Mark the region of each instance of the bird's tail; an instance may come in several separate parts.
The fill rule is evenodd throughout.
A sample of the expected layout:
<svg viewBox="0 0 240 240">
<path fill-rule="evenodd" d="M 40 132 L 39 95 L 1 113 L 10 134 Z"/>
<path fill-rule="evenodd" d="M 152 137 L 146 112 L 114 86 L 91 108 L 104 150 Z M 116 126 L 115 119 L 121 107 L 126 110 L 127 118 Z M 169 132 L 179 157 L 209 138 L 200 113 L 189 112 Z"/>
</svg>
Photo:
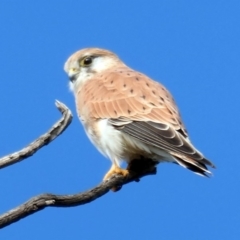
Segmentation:
<svg viewBox="0 0 240 240">
<path fill-rule="evenodd" d="M 180 158 L 179 154 L 177 157 L 174 153 L 174 158 L 177 164 L 181 165 L 181 166 L 190 170 L 199 175 L 203 176 L 208 177 L 212 176 L 212 174 L 207 167 L 207 165 L 212 166 L 210 167 L 215 168 L 214 164 L 205 158 L 203 156 L 203 159 L 199 160 L 194 159 L 186 157 L 187 156 L 181 156 Z"/>
</svg>

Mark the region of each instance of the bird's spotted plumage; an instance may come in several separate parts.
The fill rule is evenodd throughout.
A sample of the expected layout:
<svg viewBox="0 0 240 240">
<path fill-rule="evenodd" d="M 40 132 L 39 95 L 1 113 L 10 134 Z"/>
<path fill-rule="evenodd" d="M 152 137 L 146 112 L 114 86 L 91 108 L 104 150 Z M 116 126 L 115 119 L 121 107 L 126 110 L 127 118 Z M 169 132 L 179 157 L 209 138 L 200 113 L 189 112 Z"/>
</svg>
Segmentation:
<svg viewBox="0 0 240 240">
<path fill-rule="evenodd" d="M 88 136 L 95 146 L 107 157 L 111 159 L 113 166 L 107 174 L 105 178 L 109 178 L 111 174 L 122 170 L 122 174 L 127 174 L 124 170 L 120 169 L 120 161 L 124 160 L 129 163 L 133 160 L 144 158 L 153 160 L 157 162 L 169 161 L 174 162 L 201 175 L 205 175 L 210 172 L 205 165 L 215 166 L 201 154 L 191 143 L 177 107 L 173 98 L 167 89 L 162 85 L 143 74 L 133 70 L 127 66 L 113 53 L 109 51 L 95 48 L 81 50 L 72 55 L 65 64 L 65 71 L 68 73 L 71 80 L 71 88 L 75 94 L 78 115 L 82 122 Z"/>
</svg>

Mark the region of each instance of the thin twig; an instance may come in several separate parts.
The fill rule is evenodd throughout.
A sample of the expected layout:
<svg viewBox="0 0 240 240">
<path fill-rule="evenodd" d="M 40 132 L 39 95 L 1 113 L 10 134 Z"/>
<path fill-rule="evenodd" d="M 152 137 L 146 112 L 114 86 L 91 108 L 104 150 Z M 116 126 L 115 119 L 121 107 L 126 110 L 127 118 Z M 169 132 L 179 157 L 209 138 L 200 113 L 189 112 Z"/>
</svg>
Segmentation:
<svg viewBox="0 0 240 240">
<path fill-rule="evenodd" d="M 70 207 L 77 206 L 89 203 L 102 196 L 109 192 L 109 190 L 117 186 L 121 187 L 123 185 L 141 178 L 145 176 L 150 175 L 156 174 L 156 167 L 146 170 L 141 173 L 131 175 L 126 178 L 122 177 L 124 176 L 116 175 L 109 180 L 100 184 L 92 189 L 84 192 L 72 195 L 61 195 L 47 194 L 49 193 L 39 195 L 32 198 L 23 204 L 1 215 L 0 216 L 0 228 L 3 228 L 13 223 L 38 211 L 42 210 L 47 207 Z"/>
<path fill-rule="evenodd" d="M 62 114 L 62 115 L 61 119 L 56 122 L 49 131 L 41 136 L 36 140 L 31 143 L 26 147 L 21 150 L 16 152 L 0 158 L 0 169 L 8 166 L 21 161 L 31 156 L 42 147 L 47 145 L 63 132 L 68 126 L 71 123 L 72 117 L 71 111 L 62 103 L 56 100 L 55 104 L 58 109 Z"/>
</svg>

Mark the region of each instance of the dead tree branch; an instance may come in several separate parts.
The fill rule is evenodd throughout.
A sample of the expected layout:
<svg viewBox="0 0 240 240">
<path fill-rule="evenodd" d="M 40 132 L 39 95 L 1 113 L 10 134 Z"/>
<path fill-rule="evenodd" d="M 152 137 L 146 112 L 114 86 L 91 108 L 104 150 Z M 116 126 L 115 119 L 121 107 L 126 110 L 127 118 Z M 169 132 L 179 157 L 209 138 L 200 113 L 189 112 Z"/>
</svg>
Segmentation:
<svg viewBox="0 0 240 240">
<path fill-rule="evenodd" d="M 62 114 L 62 118 L 54 124 L 50 130 L 31 143 L 26 147 L 21 150 L 16 152 L 0 158 L 0 169 L 8 166 L 21 161 L 31 156 L 37 151 L 44 146 L 48 144 L 52 141 L 64 131 L 72 121 L 72 115 L 70 110 L 62 103 L 56 100 L 55 104 L 58 109 Z"/>
<path fill-rule="evenodd" d="M 126 177 L 118 175 L 113 176 L 110 180 L 106 181 L 91 189 L 90 190 L 72 195 L 57 195 L 49 193 L 43 194 L 36 196 L 19 206 L 1 215 L 0 216 L 0 228 L 5 227 L 19 220 L 47 207 L 70 207 L 82 205 L 91 202 L 107 193 L 111 189 L 117 191 L 124 185 L 133 181 L 138 181 L 144 176 L 156 174 L 155 162 L 151 162 L 151 160 L 141 159 L 136 161 L 132 161 L 128 168 L 130 174 Z M 57 122 L 53 126 L 47 133 L 43 135 L 23 149 L 0 159 L 0 168 L 6 167 L 27 158 L 32 155 L 42 147 L 48 144 L 65 130 L 71 122 L 72 118 L 71 111 L 62 103 L 56 100 L 56 105 L 62 114 L 62 118 Z"/>
<path fill-rule="evenodd" d="M 0 216 L 0 228 L 3 228 L 13 223 L 38 211 L 42 210 L 47 207 L 70 207 L 77 206 L 89 203 L 102 196 L 109 192 L 109 190 L 117 186 L 121 187 L 123 185 L 145 176 L 150 175 L 156 174 L 156 169 L 154 168 L 141 173 L 137 175 L 134 174 L 129 176 L 128 178 L 124 178 L 123 176 L 117 175 L 113 177 L 108 181 L 102 183 L 95 187 L 90 190 L 80 193 L 72 195 L 66 195 L 42 194 L 34 197 L 29 200 L 23 204 L 1 215 Z"/>
</svg>

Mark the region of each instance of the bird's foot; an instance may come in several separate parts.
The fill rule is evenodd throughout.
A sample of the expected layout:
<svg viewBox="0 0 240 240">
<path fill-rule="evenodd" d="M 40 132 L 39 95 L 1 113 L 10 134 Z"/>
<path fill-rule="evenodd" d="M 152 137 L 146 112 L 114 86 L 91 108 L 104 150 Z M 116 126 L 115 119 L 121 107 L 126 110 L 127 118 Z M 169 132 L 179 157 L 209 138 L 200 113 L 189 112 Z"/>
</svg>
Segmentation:
<svg viewBox="0 0 240 240">
<path fill-rule="evenodd" d="M 123 169 L 115 165 L 113 165 L 110 170 L 106 173 L 103 180 L 105 181 L 111 178 L 112 176 L 117 174 L 122 175 L 125 177 L 128 175 L 129 175 L 129 171 L 125 169 Z"/>
<path fill-rule="evenodd" d="M 111 169 L 106 173 L 103 180 L 106 181 L 109 179 L 113 176 L 117 174 L 121 175 L 125 177 L 129 175 L 129 171 L 125 169 L 123 169 L 115 165 L 112 165 Z M 115 186 L 110 189 L 114 192 L 118 191 L 123 187 L 121 186 Z"/>
</svg>

